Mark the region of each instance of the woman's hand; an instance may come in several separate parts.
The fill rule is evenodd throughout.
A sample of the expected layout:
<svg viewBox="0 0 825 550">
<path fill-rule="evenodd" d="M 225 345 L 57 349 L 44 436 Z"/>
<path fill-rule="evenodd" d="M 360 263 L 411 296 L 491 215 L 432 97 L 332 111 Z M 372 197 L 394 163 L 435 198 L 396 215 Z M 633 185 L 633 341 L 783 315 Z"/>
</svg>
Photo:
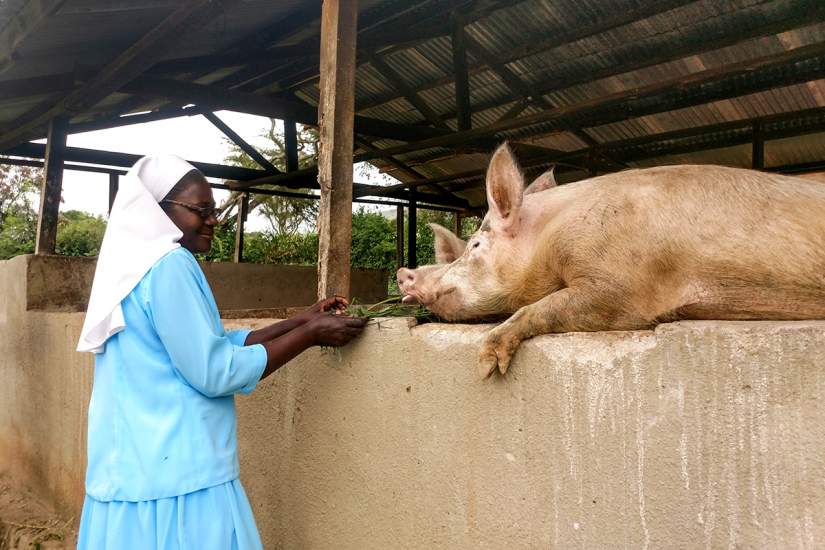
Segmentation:
<svg viewBox="0 0 825 550">
<path fill-rule="evenodd" d="M 299 324 L 303 324 L 311 320 L 318 315 L 327 312 L 335 312 L 344 313 L 349 304 L 345 297 L 337 296 L 320 300 L 291 319 L 295 321 Z"/>
<path fill-rule="evenodd" d="M 326 311 L 327 312 L 315 313 L 305 326 L 311 333 L 314 341 L 316 345 L 336 347 L 345 345 L 362 333 L 364 327 L 367 323 L 369 319 L 332 314 L 332 312 Z"/>
</svg>

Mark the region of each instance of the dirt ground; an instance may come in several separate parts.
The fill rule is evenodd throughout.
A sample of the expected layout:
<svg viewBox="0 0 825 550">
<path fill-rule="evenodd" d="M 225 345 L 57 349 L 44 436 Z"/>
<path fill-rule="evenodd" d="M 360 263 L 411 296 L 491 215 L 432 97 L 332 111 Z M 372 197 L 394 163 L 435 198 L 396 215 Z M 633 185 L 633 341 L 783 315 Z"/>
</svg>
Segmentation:
<svg viewBox="0 0 825 550">
<path fill-rule="evenodd" d="M 0 474 L 0 550 L 67 550 L 74 549 L 76 545 L 76 529 L 79 518 L 66 518 L 56 513 L 43 497 L 31 488 L 21 486 L 4 474 Z"/>
</svg>

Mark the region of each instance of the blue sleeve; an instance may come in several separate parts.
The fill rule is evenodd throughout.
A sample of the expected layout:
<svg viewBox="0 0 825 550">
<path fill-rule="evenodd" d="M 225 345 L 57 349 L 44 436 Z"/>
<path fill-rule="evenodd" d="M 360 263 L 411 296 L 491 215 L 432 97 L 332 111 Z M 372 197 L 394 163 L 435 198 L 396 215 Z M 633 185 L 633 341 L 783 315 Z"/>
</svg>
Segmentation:
<svg viewBox="0 0 825 550">
<path fill-rule="evenodd" d="M 237 330 L 233 330 L 226 333 L 227 338 L 231 341 L 233 345 L 238 346 L 245 346 L 245 342 L 248 336 L 252 331 L 251 329 L 239 329 Z"/>
<path fill-rule="evenodd" d="M 227 396 L 237 392 L 248 393 L 253 390 L 264 370 L 267 362 L 266 349 L 260 345 L 247 346 L 236 345 L 237 339 L 245 340 L 246 334 L 241 335 L 242 330 L 228 336 L 224 331 L 216 306 L 194 257 L 184 251 L 173 251 L 160 260 L 151 270 L 145 296 L 151 321 L 175 368 L 186 382 L 201 393 L 209 397 Z"/>
</svg>

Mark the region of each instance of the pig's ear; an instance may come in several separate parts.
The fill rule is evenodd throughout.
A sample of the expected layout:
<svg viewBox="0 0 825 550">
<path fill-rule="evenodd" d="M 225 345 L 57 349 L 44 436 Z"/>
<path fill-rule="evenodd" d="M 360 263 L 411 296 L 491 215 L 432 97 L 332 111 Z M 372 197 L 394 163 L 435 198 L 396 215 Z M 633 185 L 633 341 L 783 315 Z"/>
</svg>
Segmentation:
<svg viewBox="0 0 825 550">
<path fill-rule="evenodd" d="M 488 207 L 491 215 L 491 222 L 501 230 L 512 232 L 515 228 L 518 219 L 524 191 L 523 176 L 508 145 L 505 143 L 498 148 L 491 159 L 486 178 L 486 187 Z"/>
<path fill-rule="evenodd" d="M 555 166 L 536 178 L 524 191 L 524 195 L 527 195 L 540 192 L 557 186 L 554 175 Z"/>
<path fill-rule="evenodd" d="M 436 263 L 441 264 L 451 263 L 464 253 L 466 246 L 466 242 L 461 239 L 449 230 L 436 223 L 428 223 L 433 232 L 435 237 L 435 249 Z"/>
</svg>

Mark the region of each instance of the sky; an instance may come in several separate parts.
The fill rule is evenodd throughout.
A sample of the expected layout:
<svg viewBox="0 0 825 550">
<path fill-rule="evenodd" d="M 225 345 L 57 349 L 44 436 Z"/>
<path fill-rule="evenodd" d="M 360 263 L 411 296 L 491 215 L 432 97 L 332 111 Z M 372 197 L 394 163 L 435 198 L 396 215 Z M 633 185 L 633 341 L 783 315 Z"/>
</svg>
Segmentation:
<svg viewBox="0 0 825 550">
<path fill-rule="evenodd" d="M 204 117 L 196 115 L 73 135 L 68 137 L 68 146 L 97 149 L 143 155 L 162 153 L 172 153 L 189 160 L 222 164 L 230 149 L 230 145 L 224 135 Z M 108 209 L 108 175 L 67 169 L 64 173 L 61 211 L 80 210 L 105 217 Z M 215 114 L 249 143 L 259 149 L 266 143 L 265 134 L 269 128 L 269 118 L 227 111 L 220 111 Z M 398 183 L 393 178 L 379 173 L 373 166 L 361 164 L 354 167 L 354 181 L 380 184 Z M 248 218 L 247 231 L 264 230 L 268 225 L 264 218 L 253 213 Z M 228 196 L 229 192 L 215 189 L 214 194 L 218 203 Z"/>
</svg>

